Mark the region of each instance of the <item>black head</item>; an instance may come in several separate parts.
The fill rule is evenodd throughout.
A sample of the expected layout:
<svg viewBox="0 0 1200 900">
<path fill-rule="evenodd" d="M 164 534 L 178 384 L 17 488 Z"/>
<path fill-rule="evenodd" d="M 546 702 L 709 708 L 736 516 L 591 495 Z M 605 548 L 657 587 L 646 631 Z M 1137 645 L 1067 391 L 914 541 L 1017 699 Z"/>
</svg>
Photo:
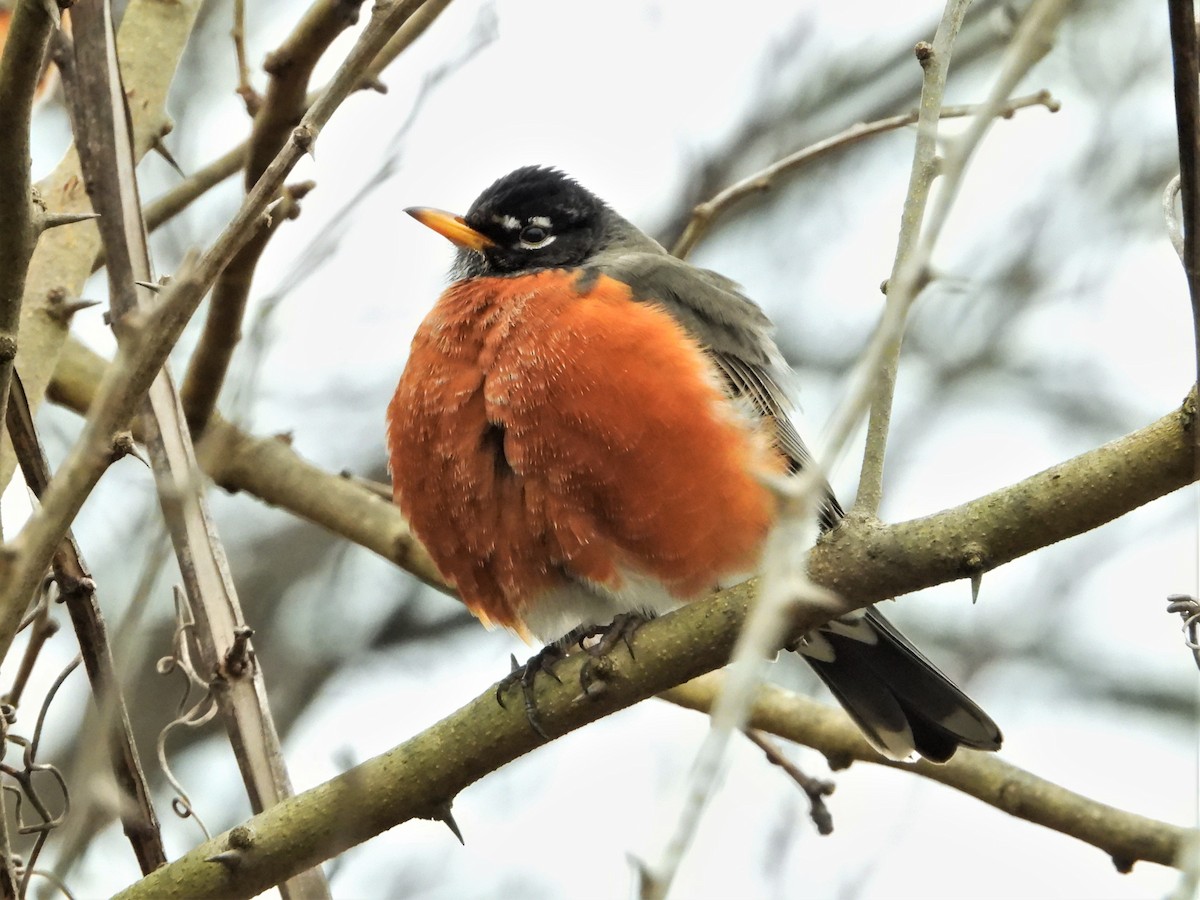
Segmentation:
<svg viewBox="0 0 1200 900">
<path fill-rule="evenodd" d="M 602 247 L 606 233 L 617 223 L 624 223 L 603 201 L 561 172 L 551 168 L 533 166 L 520 168 L 496 181 L 476 199 L 465 216 L 459 218 L 435 210 L 419 209 L 409 210 L 417 219 L 455 242 L 460 248 L 453 272 L 458 278 L 486 275 L 501 275 L 537 269 L 582 266 Z"/>
</svg>

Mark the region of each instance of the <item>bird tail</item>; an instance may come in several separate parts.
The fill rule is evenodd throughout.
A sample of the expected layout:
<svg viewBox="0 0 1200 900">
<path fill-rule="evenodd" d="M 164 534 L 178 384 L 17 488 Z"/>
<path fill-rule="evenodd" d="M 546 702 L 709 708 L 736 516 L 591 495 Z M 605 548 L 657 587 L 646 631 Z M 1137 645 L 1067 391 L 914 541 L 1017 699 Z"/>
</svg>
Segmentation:
<svg viewBox="0 0 1200 900">
<path fill-rule="evenodd" d="M 911 760 L 915 753 L 933 762 L 946 762 L 960 745 L 990 752 L 1000 749 L 1002 736 L 997 724 L 873 607 L 847 617 L 833 621 L 795 646 L 879 752 L 895 760 Z"/>
</svg>

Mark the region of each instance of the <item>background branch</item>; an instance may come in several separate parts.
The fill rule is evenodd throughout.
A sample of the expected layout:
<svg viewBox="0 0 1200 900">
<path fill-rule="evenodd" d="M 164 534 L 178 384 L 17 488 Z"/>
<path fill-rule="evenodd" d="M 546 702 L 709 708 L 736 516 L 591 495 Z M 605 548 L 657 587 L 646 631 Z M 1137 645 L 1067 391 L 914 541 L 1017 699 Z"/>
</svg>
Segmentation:
<svg viewBox="0 0 1200 900">
<path fill-rule="evenodd" d="M 844 713 L 772 685 L 764 685 L 756 696 L 750 716 L 751 726 L 818 750 L 835 770 L 850 766 L 853 761 L 863 761 L 905 771 L 950 786 L 1004 812 L 1084 841 L 1109 854 L 1118 870 L 1127 873 L 1138 860 L 1178 867 L 1180 851 L 1200 834 L 1195 830 L 1165 823 L 1116 808 L 1078 794 L 1024 770 L 995 755 L 962 749 L 948 762 L 940 765 L 921 760 L 911 764 L 885 759 L 870 747 Z M 713 707 L 724 674 L 715 671 L 661 693 L 663 699 L 707 714 Z"/>
<path fill-rule="evenodd" d="M 669 252 L 684 259 L 704 237 L 717 219 L 745 199 L 773 188 L 779 179 L 824 156 L 852 146 L 870 137 L 912 125 L 918 121 L 919 112 L 911 112 L 866 123 L 858 123 L 787 156 L 723 189 L 708 200 L 695 206 L 683 232 Z M 1046 89 L 1026 96 L 1012 99 L 999 114 L 1003 118 L 1010 118 L 1016 111 L 1033 106 L 1042 106 L 1053 113 L 1059 110 L 1060 104 Z M 977 115 L 982 111 L 978 104 L 954 106 L 942 106 L 939 118 L 946 119 Z"/>
<path fill-rule="evenodd" d="M 120 689 L 106 627 L 96 595 L 95 584 L 72 535 L 69 531 L 55 555 L 53 566 L 61 597 L 66 605 L 78 638 L 80 652 L 93 692 L 100 725 L 107 735 L 113 773 L 121 793 L 117 810 L 144 875 L 166 862 L 159 826 L 134 739 L 126 705 Z M 7 417 L 7 426 L 27 484 L 34 495 L 40 498 L 49 480 L 49 468 L 38 439 L 20 381 L 16 378 Z"/>
<path fill-rule="evenodd" d="M 270 77 L 266 93 L 257 110 L 246 156 L 245 187 L 249 191 L 263 174 L 307 109 L 306 95 L 313 70 L 332 42 L 347 28 L 356 23 L 362 0 L 316 0 L 282 44 L 268 56 L 264 66 Z M 214 287 L 207 318 L 179 392 L 191 433 L 200 434 L 216 405 L 232 355 L 241 335 L 241 326 L 257 263 L 275 230 L 264 223 L 221 272 Z"/>
</svg>

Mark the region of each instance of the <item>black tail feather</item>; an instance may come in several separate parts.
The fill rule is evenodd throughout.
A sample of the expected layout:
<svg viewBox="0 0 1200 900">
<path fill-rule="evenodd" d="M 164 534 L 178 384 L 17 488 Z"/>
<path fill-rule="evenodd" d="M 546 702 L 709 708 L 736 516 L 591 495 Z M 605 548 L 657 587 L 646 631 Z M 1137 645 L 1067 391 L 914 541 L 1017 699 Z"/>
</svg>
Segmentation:
<svg viewBox="0 0 1200 900">
<path fill-rule="evenodd" d="M 866 610 L 853 628 L 822 629 L 811 649 L 801 646 L 800 651 L 878 751 L 891 758 L 908 759 L 915 753 L 934 762 L 946 762 L 961 745 L 987 751 L 999 750 L 1003 737 L 994 721 L 873 608 Z"/>
</svg>

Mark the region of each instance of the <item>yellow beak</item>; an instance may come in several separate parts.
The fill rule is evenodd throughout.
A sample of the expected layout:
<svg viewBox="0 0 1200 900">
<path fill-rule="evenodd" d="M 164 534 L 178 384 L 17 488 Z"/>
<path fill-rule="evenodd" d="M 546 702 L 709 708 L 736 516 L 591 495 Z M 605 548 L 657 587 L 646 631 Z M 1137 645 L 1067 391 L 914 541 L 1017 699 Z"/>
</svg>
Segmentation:
<svg viewBox="0 0 1200 900">
<path fill-rule="evenodd" d="M 495 244 L 493 240 L 469 226 L 461 216 L 433 208 L 414 207 L 404 210 L 418 221 L 459 246 L 480 251 Z"/>
</svg>

